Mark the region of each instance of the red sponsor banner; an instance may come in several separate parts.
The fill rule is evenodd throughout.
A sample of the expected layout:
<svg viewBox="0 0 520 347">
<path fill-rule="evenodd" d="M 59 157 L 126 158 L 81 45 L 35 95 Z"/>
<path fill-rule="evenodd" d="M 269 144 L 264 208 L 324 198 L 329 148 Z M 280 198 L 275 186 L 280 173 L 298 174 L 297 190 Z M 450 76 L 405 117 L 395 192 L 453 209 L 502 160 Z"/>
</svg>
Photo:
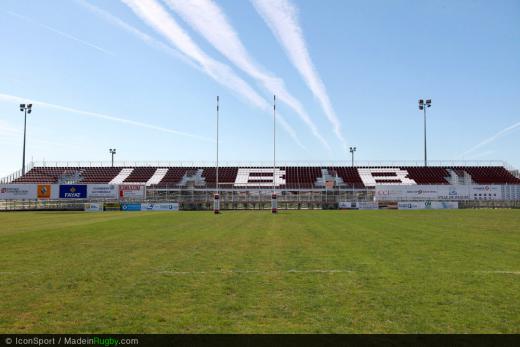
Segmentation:
<svg viewBox="0 0 520 347">
<path fill-rule="evenodd" d="M 119 194 L 120 198 L 144 198 L 145 196 L 145 186 L 143 185 L 120 185 L 119 188 Z"/>
</svg>

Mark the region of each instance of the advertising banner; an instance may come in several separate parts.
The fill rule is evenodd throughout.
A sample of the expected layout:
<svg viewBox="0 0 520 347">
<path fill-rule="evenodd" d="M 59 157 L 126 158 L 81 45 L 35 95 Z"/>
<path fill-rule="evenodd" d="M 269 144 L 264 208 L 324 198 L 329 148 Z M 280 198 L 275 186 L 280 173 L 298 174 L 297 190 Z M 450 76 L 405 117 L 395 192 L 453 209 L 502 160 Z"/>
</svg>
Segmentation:
<svg viewBox="0 0 520 347">
<path fill-rule="evenodd" d="M 439 185 L 380 185 L 376 187 L 375 199 L 379 201 L 384 200 L 388 201 L 403 200 L 471 200 L 467 186 Z"/>
<path fill-rule="evenodd" d="M 434 210 L 443 209 L 458 209 L 458 202 L 454 201 L 413 201 L 409 202 L 398 202 L 398 210 L 421 210 L 430 209 Z"/>
<path fill-rule="evenodd" d="M 37 186 L 37 198 L 42 200 L 49 199 L 51 198 L 52 190 L 52 185 L 48 184 L 40 184 L 38 185 Z"/>
<path fill-rule="evenodd" d="M 87 212 L 102 212 L 103 210 L 103 204 L 101 203 L 86 203 L 85 206 L 84 210 Z"/>
<path fill-rule="evenodd" d="M 104 207 L 103 205 L 104 211 L 120 211 L 121 209 L 121 204 L 118 202 L 114 202 L 116 203 L 104 203 Z"/>
<path fill-rule="evenodd" d="M 145 203 L 141 204 L 141 210 L 144 211 L 178 211 L 179 209 L 179 203 L 175 203 L 171 202 L 173 203 Z"/>
<path fill-rule="evenodd" d="M 100 184 L 92 184 L 87 186 L 87 195 L 89 199 L 118 199 L 118 185 Z"/>
<path fill-rule="evenodd" d="M 470 191 L 471 198 L 474 200 L 501 200 L 504 198 L 502 188 L 500 185 L 480 185 L 478 186 L 471 186 Z"/>
<path fill-rule="evenodd" d="M 33 184 L 2 184 L 0 187 L 0 200 L 14 200 L 33 199 L 37 199 L 37 185 Z"/>
<path fill-rule="evenodd" d="M 75 184 L 71 185 L 60 185 L 59 188 L 59 198 L 62 199 L 86 199 L 87 197 L 87 186 L 85 185 L 80 185 Z"/>
<path fill-rule="evenodd" d="M 502 200 L 503 196 L 501 186 L 497 185 L 376 185 L 375 197 L 376 201 L 397 201 L 401 200 L 410 201 L 447 201 L 451 200 L 455 201 L 476 200 Z"/>
<path fill-rule="evenodd" d="M 342 201 L 338 203 L 338 208 L 341 209 L 348 209 L 355 208 L 357 207 L 352 207 L 352 202 L 344 201 Z"/>
<path fill-rule="evenodd" d="M 361 210 L 378 210 L 379 208 L 379 204 L 376 202 L 358 202 L 358 208 Z"/>
<path fill-rule="evenodd" d="M 122 203 L 121 206 L 121 211 L 141 211 L 141 204 L 139 203 Z"/>
<path fill-rule="evenodd" d="M 145 186 L 143 185 L 131 185 L 125 184 L 127 185 L 119 185 L 119 197 L 123 199 L 126 198 L 135 198 L 140 199 L 145 198 Z"/>
</svg>

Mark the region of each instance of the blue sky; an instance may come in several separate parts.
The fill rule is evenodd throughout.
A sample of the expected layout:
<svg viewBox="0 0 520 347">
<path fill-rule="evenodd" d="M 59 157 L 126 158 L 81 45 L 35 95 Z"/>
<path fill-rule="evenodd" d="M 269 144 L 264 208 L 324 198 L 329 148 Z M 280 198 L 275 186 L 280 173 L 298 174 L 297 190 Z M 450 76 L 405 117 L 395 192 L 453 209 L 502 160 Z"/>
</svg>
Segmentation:
<svg viewBox="0 0 520 347">
<path fill-rule="evenodd" d="M 36 103 L 28 120 L 27 160 L 109 160 L 108 148 L 117 147 L 119 160 L 214 161 L 215 97 L 221 98 L 221 160 L 226 161 L 269 161 L 272 157 L 272 114 L 270 108 L 273 91 L 279 96 L 277 109 L 286 124 L 278 124 L 277 156 L 281 160 L 348 160 L 345 146 L 356 145 L 358 160 L 421 160 L 423 156 L 422 137 L 422 115 L 417 108 L 417 98 L 432 98 L 433 105 L 429 112 L 429 158 L 433 160 L 504 160 L 520 168 L 520 115 L 517 104 L 520 99 L 520 5 L 519 1 L 401 1 L 229 0 L 188 2 L 176 0 L 75 1 L 67 0 L 45 1 L 3 0 L 0 4 L 0 177 L 21 168 L 23 117 L 17 106 L 21 99 Z"/>
</svg>

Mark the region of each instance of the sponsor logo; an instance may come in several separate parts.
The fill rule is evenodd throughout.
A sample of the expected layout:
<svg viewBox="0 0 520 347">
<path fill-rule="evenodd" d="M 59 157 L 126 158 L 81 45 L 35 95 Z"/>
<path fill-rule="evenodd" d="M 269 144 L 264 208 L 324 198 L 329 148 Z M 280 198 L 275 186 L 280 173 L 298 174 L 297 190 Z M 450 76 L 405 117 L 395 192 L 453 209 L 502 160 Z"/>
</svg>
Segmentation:
<svg viewBox="0 0 520 347">
<path fill-rule="evenodd" d="M 87 196 L 87 186 L 85 185 L 61 185 L 60 188 L 60 198 L 73 199 L 86 198 Z"/>
<path fill-rule="evenodd" d="M 49 199 L 51 196 L 51 185 L 38 185 L 37 188 L 37 195 L 38 199 Z"/>
</svg>

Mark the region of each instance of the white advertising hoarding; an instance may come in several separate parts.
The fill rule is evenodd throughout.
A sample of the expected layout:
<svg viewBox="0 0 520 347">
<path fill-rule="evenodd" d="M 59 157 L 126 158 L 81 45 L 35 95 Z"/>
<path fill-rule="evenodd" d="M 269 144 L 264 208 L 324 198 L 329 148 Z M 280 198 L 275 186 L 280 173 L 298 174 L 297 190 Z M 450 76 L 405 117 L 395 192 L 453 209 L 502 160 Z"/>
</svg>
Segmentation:
<svg viewBox="0 0 520 347">
<path fill-rule="evenodd" d="M 458 209 L 458 201 L 410 201 L 408 202 L 398 202 L 398 210 L 419 210 L 430 209 L 434 210 L 441 209 Z"/>
<path fill-rule="evenodd" d="M 143 185 L 139 185 L 121 184 L 123 185 L 119 185 L 119 198 L 133 198 L 140 199 L 145 198 L 145 186 Z"/>
<path fill-rule="evenodd" d="M 338 208 L 341 209 L 350 209 L 352 208 L 352 204 L 351 202 L 343 201 L 338 203 Z"/>
<path fill-rule="evenodd" d="M 376 201 L 397 201 L 402 200 L 423 201 L 428 200 L 447 201 L 452 200 L 456 201 L 473 200 L 502 200 L 502 193 L 501 186 L 497 185 L 377 185 L 375 192 L 375 197 Z"/>
<path fill-rule="evenodd" d="M 94 199 L 98 198 L 103 199 L 117 199 L 119 192 L 117 185 L 101 184 L 91 184 L 93 185 L 88 185 L 87 190 L 87 197 L 90 199 Z"/>
<path fill-rule="evenodd" d="M 103 204 L 101 203 L 86 203 L 84 207 L 84 210 L 88 212 L 102 212 L 103 210 Z"/>
<path fill-rule="evenodd" d="M 379 209 L 379 206 L 377 202 L 353 202 L 343 201 L 338 203 L 338 208 L 341 209 L 350 209 L 369 210 L 375 210 Z"/>
<path fill-rule="evenodd" d="M 37 199 L 38 195 L 38 188 L 36 184 L 2 184 L 0 187 L 0 200 L 23 200 L 27 199 L 28 200 Z"/>
<path fill-rule="evenodd" d="M 144 211 L 178 211 L 179 209 L 179 204 L 177 203 L 145 203 L 141 204 L 141 210 Z"/>
<path fill-rule="evenodd" d="M 359 202 L 358 204 L 358 208 L 361 210 L 378 210 L 379 208 L 379 204 L 376 202 Z"/>
</svg>

